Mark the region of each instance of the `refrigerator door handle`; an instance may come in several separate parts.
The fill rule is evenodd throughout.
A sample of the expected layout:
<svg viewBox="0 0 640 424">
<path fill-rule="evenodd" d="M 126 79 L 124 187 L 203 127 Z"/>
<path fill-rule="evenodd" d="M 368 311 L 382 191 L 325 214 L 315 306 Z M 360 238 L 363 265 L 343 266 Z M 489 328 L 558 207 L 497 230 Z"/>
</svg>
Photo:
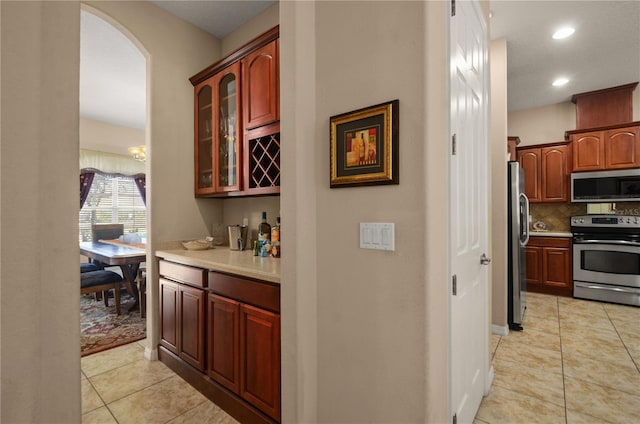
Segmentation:
<svg viewBox="0 0 640 424">
<path fill-rule="evenodd" d="M 520 234 L 525 236 L 524 242 L 521 238 L 520 242 L 521 246 L 525 246 L 528 242 L 530 237 L 529 228 L 529 220 L 528 220 L 530 209 L 529 200 L 525 193 L 520 193 L 520 196 L 524 199 L 525 209 L 524 216 L 521 217 L 521 222 L 524 230 L 523 234 Z"/>
</svg>

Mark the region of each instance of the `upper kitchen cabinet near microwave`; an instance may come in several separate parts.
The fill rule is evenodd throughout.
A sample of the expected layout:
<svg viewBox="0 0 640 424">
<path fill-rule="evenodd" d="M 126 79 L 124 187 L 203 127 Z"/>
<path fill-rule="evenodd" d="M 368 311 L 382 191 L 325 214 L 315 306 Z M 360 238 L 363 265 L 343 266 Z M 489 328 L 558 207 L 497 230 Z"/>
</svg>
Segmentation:
<svg viewBox="0 0 640 424">
<path fill-rule="evenodd" d="M 518 148 L 517 152 L 518 160 L 523 168 L 525 176 L 525 192 L 531 203 L 538 203 L 569 202 L 569 168 L 571 148 L 565 142 L 559 144 L 541 145 Z"/>
<path fill-rule="evenodd" d="M 604 126 L 624 124 L 632 121 L 632 94 L 639 82 L 635 82 L 630 84 L 573 95 L 571 100 L 576 106 L 576 129 L 581 130 Z"/>
<path fill-rule="evenodd" d="M 279 68 L 278 47 L 279 27 L 276 26 L 224 58 L 190 78 L 195 90 L 195 122 L 194 126 L 195 142 L 194 154 L 195 172 L 195 197 L 224 197 L 279 193 L 280 172 L 279 101 Z"/>
<path fill-rule="evenodd" d="M 606 170 L 636 168 L 640 167 L 640 123 L 635 122 L 630 124 L 598 128 L 587 131 L 571 131 L 567 132 L 573 148 L 573 172 Z"/>
</svg>

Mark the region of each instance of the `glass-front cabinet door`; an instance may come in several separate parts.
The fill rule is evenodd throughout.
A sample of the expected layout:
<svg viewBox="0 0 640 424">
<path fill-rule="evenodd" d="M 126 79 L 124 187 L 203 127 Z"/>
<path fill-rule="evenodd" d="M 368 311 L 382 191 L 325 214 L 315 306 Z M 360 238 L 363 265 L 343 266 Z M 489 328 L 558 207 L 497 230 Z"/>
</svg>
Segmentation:
<svg viewBox="0 0 640 424">
<path fill-rule="evenodd" d="M 195 186 L 196 194 L 202 194 L 213 193 L 215 189 L 213 178 L 214 165 L 213 160 L 214 143 L 213 132 L 213 106 L 212 108 L 213 90 L 208 80 L 196 86 L 195 123 Z"/>
<path fill-rule="evenodd" d="M 196 98 L 195 111 L 195 196 L 205 196 L 213 194 L 241 190 L 241 183 L 241 131 L 240 100 L 241 96 L 239 79 L 241 63 L 237 62 L 214 75 L 196 86 L 195 91 Z"/>
<path fill-rule="evenodd" d="M 214 76 L 215 83 L 216 125 L 216 132 L 215 143 L 216 149 L 214 162 L 218 164 L 215 176 L 216 192 L 240 191 L 241 163 L 241 142 L 240 89 L 240 63 L 237 62 Z"/>
</svg>

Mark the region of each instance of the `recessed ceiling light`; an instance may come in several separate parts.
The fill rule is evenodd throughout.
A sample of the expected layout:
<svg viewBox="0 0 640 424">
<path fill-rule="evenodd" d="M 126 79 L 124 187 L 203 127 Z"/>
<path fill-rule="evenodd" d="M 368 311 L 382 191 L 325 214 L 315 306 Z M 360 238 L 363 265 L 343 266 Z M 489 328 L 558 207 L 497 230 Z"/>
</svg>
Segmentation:
<svg viewBox="0 0 640 424">
<path fill-rule="evenodd" d="M 569 81 L 569 79 L 562 77 L 557 79 L 554 81 L 553 81 L 552 85 L 558 87 L 562 86 L 568 83 Z"/>
<path fill-rule="evenodd" d="M 571 27 L 563 27 L 556 31 L 552 36 L 553 39 L 563 39 L 568 37 L 572 35 L 575 31 L 575 29 Z"/>
</svg>

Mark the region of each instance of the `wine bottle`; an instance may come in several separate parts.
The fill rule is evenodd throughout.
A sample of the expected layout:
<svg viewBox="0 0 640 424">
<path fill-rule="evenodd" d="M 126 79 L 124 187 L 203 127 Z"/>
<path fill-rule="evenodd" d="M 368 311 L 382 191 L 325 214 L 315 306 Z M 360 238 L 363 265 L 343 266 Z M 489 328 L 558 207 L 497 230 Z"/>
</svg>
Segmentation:
<svg viewBox="0 0 640 424">
<path fill-rule="evenodd" d="M 280 221 L 279 215 L 276 219 L 276 223 L 274 227 L 272 227 L 271 234 L 271 244 L 272 248 L 271 252 L 271 256 L 279 258 L 281 254 Z"/>
<path fill-rule="evenodd" d="M 259 225 L 258 230 L 258 243 L 261 249 L 263 245 L 264 245 L 270 242 L 271 236 L 271 227 L 267 220 L 267 215 L 266 211 L 262 211 L 262 221 Z"/>
</svg>

